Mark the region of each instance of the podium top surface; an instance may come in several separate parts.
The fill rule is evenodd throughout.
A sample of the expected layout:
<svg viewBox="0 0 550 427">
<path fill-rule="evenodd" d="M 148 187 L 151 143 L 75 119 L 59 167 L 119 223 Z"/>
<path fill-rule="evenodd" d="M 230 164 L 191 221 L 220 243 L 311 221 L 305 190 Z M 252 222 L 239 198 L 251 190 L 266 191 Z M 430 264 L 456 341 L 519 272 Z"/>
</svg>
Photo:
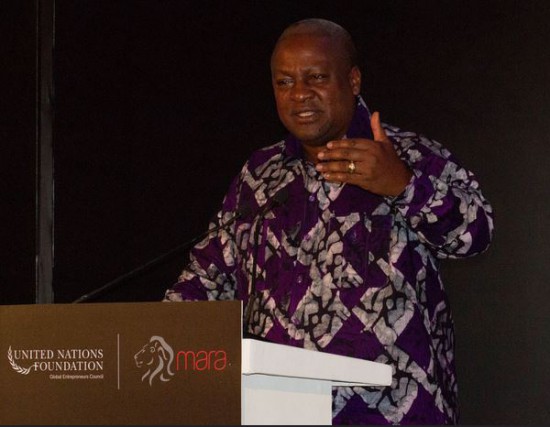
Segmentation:
<svg viewBox="0 0 550 427">
<path fill-rule="evenodd" d="M 313 379 L 331 381 L 334 386 L 359 386 L 363 385 L 376 386 L 387 386 L 391 384 L 392 378 L 392 369 L 389 365 L 350 357 L 325 353 L 251 339 L 242 339 L 242 374 L 247 375 L 261 374 L 266 375 Z"/>
</svg>

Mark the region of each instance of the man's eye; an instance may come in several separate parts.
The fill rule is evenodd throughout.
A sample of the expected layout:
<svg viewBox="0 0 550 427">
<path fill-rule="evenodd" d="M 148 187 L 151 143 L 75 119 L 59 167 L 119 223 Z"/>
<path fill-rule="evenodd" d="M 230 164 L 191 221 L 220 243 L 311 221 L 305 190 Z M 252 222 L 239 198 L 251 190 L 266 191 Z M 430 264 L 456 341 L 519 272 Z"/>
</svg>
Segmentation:
<svg viewBox="0 0 550 427">
<path fill-rule="evenodd" d="M 292 80 L 290 79 L 280 79 L 276 81 L 277 86 L 282 87 L 286 87 L 291 85 L 292 84 Z"/>
<path fill-rule="evenodd" d="M 325 80 L 328 77 L 324 74 L 315 74 L 311 76 L 312 80 L 317 82 Z"/>
</svg>

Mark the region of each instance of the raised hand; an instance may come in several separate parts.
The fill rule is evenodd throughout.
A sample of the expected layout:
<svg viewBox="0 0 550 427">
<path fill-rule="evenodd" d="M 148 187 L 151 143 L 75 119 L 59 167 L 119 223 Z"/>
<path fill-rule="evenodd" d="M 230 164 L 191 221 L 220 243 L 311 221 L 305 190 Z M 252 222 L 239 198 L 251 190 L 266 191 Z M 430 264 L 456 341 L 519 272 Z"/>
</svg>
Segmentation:
<svg viewBox="0 0 550 427">
<path fill-rule="evenodd" d="M 379 112 L 374 112 L 371 117 L 371 127 L 375 140 L 357 138 L 331 141 L 327 144 L 326 149 L 318 153 L 319 163 L 315 166 L 327 181 L 343 182 L 358 186 L 373 193 L 386 196 L 397 196 L 402 192 L 410 180 L 412 173 L 408 167 L 397 155 L 392 143 L 387 136 L 380 123 Z"/>
</svg>

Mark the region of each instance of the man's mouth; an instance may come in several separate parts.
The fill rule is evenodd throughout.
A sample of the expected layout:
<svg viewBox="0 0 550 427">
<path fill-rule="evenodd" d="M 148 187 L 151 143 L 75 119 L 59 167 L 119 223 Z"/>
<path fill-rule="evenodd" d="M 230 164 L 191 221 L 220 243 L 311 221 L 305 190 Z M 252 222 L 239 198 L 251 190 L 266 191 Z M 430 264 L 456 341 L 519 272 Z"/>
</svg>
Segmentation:
<svg viewBox="0 0 550 427">
<path fill-rule="evenodd" d="M 297 111 L 293 112 L 293 116 L 297 117 L 299 119 L 303 119 L 305 120 L 313 118 L 319 114 L 320 112 L 317 110 L 304 110 L 300 111 Z"/>
</svg>

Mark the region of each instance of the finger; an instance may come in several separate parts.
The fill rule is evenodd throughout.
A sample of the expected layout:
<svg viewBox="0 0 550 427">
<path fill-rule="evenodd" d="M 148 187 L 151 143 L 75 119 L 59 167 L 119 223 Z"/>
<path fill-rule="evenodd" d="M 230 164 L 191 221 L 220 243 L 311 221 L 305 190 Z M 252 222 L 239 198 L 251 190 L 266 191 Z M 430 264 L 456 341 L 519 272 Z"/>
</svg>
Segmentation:
<svg viewBox="0 0 550 427">
<path fill-rule="evenodd" d="M 344 161 L 333 161 L 321 162 L 316 165 L 316 170 L 324 174 L 331 173 L 349 173 L 349 167 L 350 163 L 349 159 Z M 355 165 L 357 166 L 357 162 Z"/>
<path fill-rule="evenodd" d="M 357 185 L 361 184 L 362 177 L 357 174 L 351 174 L 347 172 L 323 172 L 323 178 L 328 181 L 333 182 L 347 183 Z"/>
<path fill-rule="evenodd" d="M 349 160 L 360 161 L 364 159 L 365 153 L 372 149 L 369 145 L 373 142 L 372 140 L 362 139 L 356 139 L 334 140 L 329 142 L 326 149 L 317 154 L 320 160 Z"/>
<path fill-rule="evenodd" d="M 340 140 L 334 140 L 327 143 L 327 148 L 331 150 L 340 149 L 350 148 L 361 149 L 366 149 L 368 145 L 369 140 L 363 139 L 344 139 Z"/>
<path fill-rule="evenodd" d="M 354 148 L 342 148 L 344 149 L 339 149 L 325 150 L 318 153 L 318 158 L 323 161 L 330 161 L 345 160 L 349 161 L 350 160 L 359 161 L 363 159 L 365 155 L 365 151 L 360 149 Z"/>
<path fill-rule="evenodd" d="M 375 141 L 384 141 L 388 138 L 380 122 L 379 112 L 375 111 L 371 116 L 371 127 Z"/>
</svg>

